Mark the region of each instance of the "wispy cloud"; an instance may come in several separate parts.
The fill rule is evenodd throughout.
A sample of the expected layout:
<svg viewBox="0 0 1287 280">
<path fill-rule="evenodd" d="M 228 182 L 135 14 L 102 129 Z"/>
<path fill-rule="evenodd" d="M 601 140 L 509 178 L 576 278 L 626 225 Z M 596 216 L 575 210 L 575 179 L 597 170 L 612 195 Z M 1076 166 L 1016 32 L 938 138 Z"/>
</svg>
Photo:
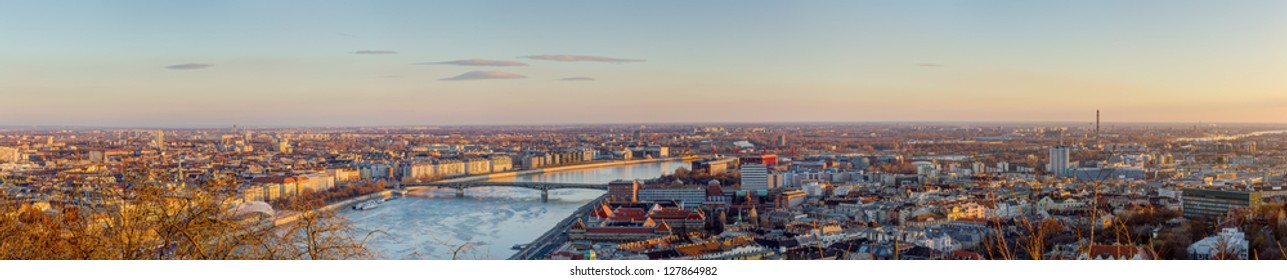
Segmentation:
<svg viewBox="0 0 1287 280">
<path fill-rule="evenodd" d="M 566 81 L 593 81 L 597 80 L 597 79 L 590 77 L 566 77 L 568 78 L 563 78 L 559 80 Z"/>
<path fill-rule="evenodd" d="M 616 58 L 596 56 L 576 55 L 535 55 L 533 56 L 524 56 L 519 58 L 522 58 L 540 60 L 545 60 L 567 62 L 580 62 L 584 61 L 589 62 L 624 63 L 631 62 L 643 62 L 646 60 L 636 59 L 632 59 Z"/>
<path fill-rule="evenodd" d="M 211 64 L 195 63 L 186 63 L 184 64 L 180 64 L 165 66 L 166 69 L 175 70 L 195 70 L 209 68 L 215 66 Z"/>
<path fill-rule="evenodd" d="M 395 54 L 399 53 L 397 51 L 389 50 L 358 50 L 351 53 L 355 54 L 376 55 L 386 55 Z"/>
<path fill-rule="evenodd" d="M 442 80 L 451 81 L 474 80 L 497 79 L 517 79 L 526 78 L 526 76 L 514 73 L 499 71 L 471 71 L 452 77 L 440 79 Z"/>
<path fill-rule="evenodd" d="M 933 63 L 920 63 L 922 64 L 917 64 L 917 66 L 922 67 L 944 67 L 945 65 Z"/>
<path fill-rule="evenodd" d="M 509 66 L 528 66 L 528 64 L 515 61 L 498 60 L 476 59 L 469 59 L 467 60 L 460 60 L 436 62 L 417 63 L 417 65 L 447 65 L 470 66 L 498 66 L 502 67 Z"/>
</svg>

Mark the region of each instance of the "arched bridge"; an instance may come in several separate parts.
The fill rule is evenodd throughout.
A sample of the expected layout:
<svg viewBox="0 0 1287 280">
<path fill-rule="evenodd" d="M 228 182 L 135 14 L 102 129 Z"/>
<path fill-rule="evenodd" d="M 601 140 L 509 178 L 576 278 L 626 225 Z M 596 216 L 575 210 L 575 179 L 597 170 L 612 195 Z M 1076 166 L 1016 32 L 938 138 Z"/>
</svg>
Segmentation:
<svg viewBox="0 0 1287 280">
<path fill-rule="evenodd" d="M 608 190 L 607 184 L 566 183 L 536 182 L 495 182 L 473 181 L 465 181 L 463 182 L 422 182 L 400 183 L 401 187 L 411 190 L 428 187 L 449 188 L 457 190 L 457 197 L 464 197 L 464 189 L 483 187 L 512 187 L 538 190 L 542 191 L 542 200 L 548 200 L 550 190 L 565 189 L 577 189 Z"/>
</svg>

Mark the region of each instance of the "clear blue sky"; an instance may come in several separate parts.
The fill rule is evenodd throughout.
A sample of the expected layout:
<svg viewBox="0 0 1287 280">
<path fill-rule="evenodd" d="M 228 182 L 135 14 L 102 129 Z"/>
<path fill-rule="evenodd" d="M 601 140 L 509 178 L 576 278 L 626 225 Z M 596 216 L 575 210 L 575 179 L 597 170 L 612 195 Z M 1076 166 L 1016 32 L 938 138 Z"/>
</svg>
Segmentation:
<svg viewBox="0 0 1287 280">
<path fill-rule="evenodd" d="M 1287 122 L 1287 12 L 1286 1 L 508 1 L 117 1 L 0 1 L 0 125 L 102 125 L 125 126 L 517 124 L 539 123 L 836 121 L 1089 121 L 1100 108 L 1108 121 Z"/>
</svg>

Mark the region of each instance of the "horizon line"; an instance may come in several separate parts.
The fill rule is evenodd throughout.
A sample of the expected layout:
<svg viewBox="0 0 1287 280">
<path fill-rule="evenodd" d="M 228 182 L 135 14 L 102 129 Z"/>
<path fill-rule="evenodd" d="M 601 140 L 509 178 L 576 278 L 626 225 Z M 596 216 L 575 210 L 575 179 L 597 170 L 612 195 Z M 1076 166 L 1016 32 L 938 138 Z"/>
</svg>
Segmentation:
<svg viewBox="0 0 1287 280">
<path fill-rule="evenodd" d="M 407 128 L 428 127 L 445 128 L 472 127 L 529 127 L 552 126 L 615 126 L 638 125 L 764 125 L 871 124 L 893 125 L 910 124 L 1043 124 L 1056 125 L 1079 124 L 1074 126 L 1093 126 L 1095 121 L 1037 121 L 1015 120 L 957 121 L 944 121 L 909 120 L 905 121 L 769 121 L 765 122 L 749 121 L 650 122 L 609 122 L 591 123 L 556 122 L 544 123 L 494 123 L 464 124 L 431 124 L 355 125 L 248 125 L 236 124 L 236 128 L 257 129 L 324 128 Z M 75 125 L 60 124 L 18 125 L 2 124 L 0 130 L 25 129 L 186 129 L 231 129 L 235 124 L 223 125 Z M 1153 125 L 1226 125 L 1287 126 L 1287 122 L 1239 122 L 1143 121 L 1101 121 L 1100 124 Z"/>
</svg>

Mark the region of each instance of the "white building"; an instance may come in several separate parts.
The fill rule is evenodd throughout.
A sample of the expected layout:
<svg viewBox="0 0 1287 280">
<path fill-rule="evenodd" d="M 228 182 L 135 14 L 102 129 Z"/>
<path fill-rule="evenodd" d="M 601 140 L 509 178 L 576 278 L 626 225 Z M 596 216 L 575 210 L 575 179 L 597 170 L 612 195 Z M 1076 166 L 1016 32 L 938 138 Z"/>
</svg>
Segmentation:
<svg viewBox="0 0 1287 280">
<path fill-rule="evenodd" d="M 436 160 L 434 164 L 435 168 L 435 174 L 445 177 L 465 174 L 465 166 L 463 162 L 458 160 Z"/>
<path fill-rule="evenodd" d="M 391 171 L 392 167 L 387 164 L 383 163 L 365 163 L 359 165 L 358 169 L 362 179 L 374 180 L 387 179 L 391 175 Z"/>
<path fill-rule="evenodd" d="M 153 141 L 154 148 L 155 147 L 159 149 L 163 148 L 165 144 L 164 139 L 163 131 L 161 130 L 156 130 L 154 134 L 155 138 Z M 52 142 L 52 137 L 50 137 L 50 142 Z"/>
<path fill-rule="evenodd" d="M 640 188 L 637 195 L 638 201 L 645 202 L 651 202 L 674 201 L 678 202 L 686 208 L 700 207 L 706 199 L 706 189 L 698 186 L 685 186 L 681 187 L 654 187 Z"/>
<path fill-rule="evenodd" d="M 491 172 L 491 161 L 485 159 L 477 158 L 467 159 L 463 162 L 465 167 L 465 174 L 469 175 L 473 175 L 489 173 Z"/>
<path fill-rule="evenodd" d="M 1207 237 L 1189 246 L 1188 253 L 1191 259 L 1205 260 L 1214 259 L 1231 259 L 1244 260 L 1248 259 L 1249 245 L 1244 233 L 1235 228 L 1224 228 L 1218 235 Z"/>
<path fill-rule="evenodd" d="M 767 191 L 769 188 L 768 170 L 766 165 L 762 164 L 743 164 L 740 169 L 741 177 L 741 187 L 743 190 L 754 191 Z"/>
<path fill-rule="evenodd" d="M 435 176 L 435 168 L 433 164 L 428 162 L 406 162 L 401 164 L 400 165 L 398 171 L 400 178 L 405 182 L 409 182 L 429 179 Z"/>
<path fill-rule="evenodd" d="M 509 171 L 513 169 L 513 161 L 511 157 L 505 156 L 493 156 L 489 158 L 492 172 L 504 172 Z"/>
<path fill-rule="evenodd" d="M 20 160 L 17 148 L 5 147 L 0 147 L 0 162 L 16 162 Z"/>
<path fill-rule="evenodd" d="M 1049 149 L 1049 170 L 1058 178 L 1070 177 L 1069 176 L 1071 172 L 1069 162 L 1070 148 L 1066 146 L 1057 146 Z"/>
<path fill-rule="evenodd" d="M 340 182 L 344 182 L 353 181 L 361 179 L 361 174 L 357 169 L 347 168 L 329 168 L 324 171 L 331 176 L 335 181 Z"/>
<path fill-rule="evenodd" d="M 808 196 L 813 197 L 819 197 L 825 195 L 825 187 L 818 182 L 814 181 L 812 182 L 807 182 L 803 183 L 803 190 Z"/>
<path fill-rule="evenodd" d="M 329 189 L 335 186 L 335 178 L 326 172 L 314 172 L 299 176 L 304 178 L 300 183 L 302 190 L 306 190 L 321 191 Z"/>
</svg>

